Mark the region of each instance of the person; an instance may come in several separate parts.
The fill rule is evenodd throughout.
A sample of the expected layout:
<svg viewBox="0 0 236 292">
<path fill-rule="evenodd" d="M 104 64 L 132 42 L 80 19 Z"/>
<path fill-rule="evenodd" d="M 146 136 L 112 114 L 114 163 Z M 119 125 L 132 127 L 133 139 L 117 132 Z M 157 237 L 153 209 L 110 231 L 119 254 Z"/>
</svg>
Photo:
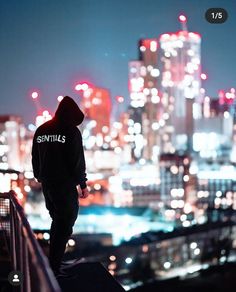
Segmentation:
<svg viewBox="0 0 236 292">
<path fill-rule="evenodd" d="M 55 275 L 60 274 L 60 266 L 68 240 L 72 233 L 74 223 L 77 218 L 79 209 L 79 198 L 86 198 L 89 194 L 87 186 L 86 167 L 81 133 L 77 126 L 81 124 L 84 119 L 84 115 L 74 100 L 70 96 L 65 96 L 60 103 L 52 120 L 46 122 L 37 128 L 33 138 L 32 153 L 32 163 L 34 175 L 38 182 L 41 182 L 46 205 L 52 220 L 50 232 L 49 257 L 49 262 Z"/>
</svg>

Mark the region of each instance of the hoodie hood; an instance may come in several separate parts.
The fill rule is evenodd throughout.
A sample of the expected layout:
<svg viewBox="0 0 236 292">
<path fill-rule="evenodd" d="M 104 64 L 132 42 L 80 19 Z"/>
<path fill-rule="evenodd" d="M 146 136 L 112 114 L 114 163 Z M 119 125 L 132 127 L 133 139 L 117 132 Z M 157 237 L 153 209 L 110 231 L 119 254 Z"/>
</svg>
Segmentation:
<svg viewBox="0 0 236 292">
<path fill-rule="evenodd" d="M 84 115 L 82 111 L 81 111 L 79 107 L 74 100 L 70 97 L 69 96 L 65 96 L 59 104 L 57 109 L 55 113 L 55 118 L 64 123 L 69 124 L 76 126 L 80 125 L 83 121 L 84 119 Z"/>
</svg>

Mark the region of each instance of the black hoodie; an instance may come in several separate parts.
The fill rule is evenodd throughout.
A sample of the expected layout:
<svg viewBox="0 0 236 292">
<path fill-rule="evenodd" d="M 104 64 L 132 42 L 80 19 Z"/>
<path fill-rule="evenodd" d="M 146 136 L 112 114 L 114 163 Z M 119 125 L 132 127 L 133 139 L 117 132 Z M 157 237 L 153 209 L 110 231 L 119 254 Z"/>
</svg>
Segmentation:
<svg viewBox="0 0 236 292">
<path fill-rule="evenodd" d="M 34 175 L 37 180 L 44 183 L 57 182 L 70 182 L 73 184 L 80 185 L 82 189 L 86 187 L 86 182 L 87 180 L 85 171 L 86 167 L 81 133 L 77 127 L 77 125 L 81 124 L 84 118 L 84 115 L 78 106 L 72 98 L 65 96 L 57 108 L 54 118 L 40 126 L 36 131 L 33 139 L 32 156 L 32 162 Z"/>
</svg>

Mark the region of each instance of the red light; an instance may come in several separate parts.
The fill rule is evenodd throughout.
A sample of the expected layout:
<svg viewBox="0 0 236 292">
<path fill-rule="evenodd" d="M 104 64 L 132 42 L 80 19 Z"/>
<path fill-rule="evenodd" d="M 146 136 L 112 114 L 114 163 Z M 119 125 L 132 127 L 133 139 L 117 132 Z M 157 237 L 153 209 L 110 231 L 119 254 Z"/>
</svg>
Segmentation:
<svg viewBox="0 0 236 292">
<path fill-rule="evenodd" d="M 204 80 L 208 79 L 207 78 L 207 75 L 204 73 L 201 74 L 201 79 Z"/>
<path fill-rule="evenodd" d="M 184 15 L 180 15 L 179 17 L 179 21 L 183 23 L 186 23 L 187 21 L 187 17 Z"/>
<path fill-rule="evenodd" d="M 31 95 L 33 99 L 37 99 L 39 95 L 38 92 L 34 91 L 36 92 L 32 92 L 32 95 Z"/>
<path fill-rule="evenodd" d="M 124 101 L 124 97 L 122 96 L 117 96 L 116 98 L 119 103 L 123 103 Z"/>
</svg>

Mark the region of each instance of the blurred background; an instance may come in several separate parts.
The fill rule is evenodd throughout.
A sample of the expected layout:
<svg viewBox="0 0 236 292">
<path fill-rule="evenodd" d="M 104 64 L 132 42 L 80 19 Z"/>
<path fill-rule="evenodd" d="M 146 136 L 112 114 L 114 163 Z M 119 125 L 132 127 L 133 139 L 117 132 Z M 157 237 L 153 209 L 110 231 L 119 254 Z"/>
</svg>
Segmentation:
<svg viewBox="0 0 236 292">
<path fill-rule="evenodd" d="M 2 57 L 0 78 L 1 90 L 0 126 L 0 192 L 15 191 L 39 242 L 47 255 L 49 236 L 50 218 L 45 206 L 41 186 L 33 177 L 31 161 L 32 138 L 37 127 L 53 117 L 56 108 L 65 95 L 71 95 L 85 113 L 85 119 L 80 128 L 83 138 L 90 194 L 88 198 L 80 201 L 80 212 L 74 228 L 74 233 L 67 245 L 66 260 L 83 257 L 88 261 L 101 261 L 127 291 L 141 287 L 153 280 L 192 276 L 210 268 L 236 262 L 236 102 L 235 63 L 236 5 L 232 0 L 222 5 L 222 1 L 214 1 L 214 7 L 223 7 L 228 13 L 227 22 L 220 24 L 209 24 L 205 18 L 206 9 L 212 8 L 212 1 L 153 1 L 91 1 L 32 1 L 22 0 L 1 2 L 0 34 L 2 41 L 0 52 Z"/>
</svg>

